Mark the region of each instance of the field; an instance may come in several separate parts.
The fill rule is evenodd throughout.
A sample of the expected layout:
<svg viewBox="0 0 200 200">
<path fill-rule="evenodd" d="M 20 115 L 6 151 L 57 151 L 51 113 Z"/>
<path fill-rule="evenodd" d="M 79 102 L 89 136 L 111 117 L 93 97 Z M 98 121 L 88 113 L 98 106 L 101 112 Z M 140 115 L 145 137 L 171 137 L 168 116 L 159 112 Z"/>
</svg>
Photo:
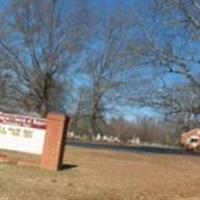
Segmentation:
<svg viewBox="0 0 200 200">
<path fill-rule="evenodd" d="M 112 151 L 100 150 L 94 150 L 71 147 L 66 148 L 65 164 L 65 169 L 59 172 L 52 172 L 41 170 L 36 167 L 24 166 L 17 166 L 13 164 L 0 164 L 0 200 L 53 200 L 196 200 L 200 199 L 200 158 L 191 156 L 174 156 L 150 154 L 146 155 L 130 153 L 121 153 Z M 31 156 L 13 153 L 7 153 L 11 156 L 13 156 L 17 159 L 28 159 L 37 162 L 39 158 Z"/>
</svg>

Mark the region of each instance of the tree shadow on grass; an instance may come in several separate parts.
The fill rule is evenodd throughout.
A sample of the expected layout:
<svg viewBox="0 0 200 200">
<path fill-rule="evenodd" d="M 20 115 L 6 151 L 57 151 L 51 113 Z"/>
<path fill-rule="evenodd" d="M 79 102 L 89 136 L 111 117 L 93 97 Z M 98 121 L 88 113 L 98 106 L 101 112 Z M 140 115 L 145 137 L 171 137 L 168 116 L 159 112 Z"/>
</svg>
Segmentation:
<svg viewBox="0 0 200 200">
<path fill-rule="evenodd" d="M 78 167 L 78 165 L 68 164 L 64 164 L 61 166 L 61 170 L 66 170 L 76 168 Z"/>
</svg>

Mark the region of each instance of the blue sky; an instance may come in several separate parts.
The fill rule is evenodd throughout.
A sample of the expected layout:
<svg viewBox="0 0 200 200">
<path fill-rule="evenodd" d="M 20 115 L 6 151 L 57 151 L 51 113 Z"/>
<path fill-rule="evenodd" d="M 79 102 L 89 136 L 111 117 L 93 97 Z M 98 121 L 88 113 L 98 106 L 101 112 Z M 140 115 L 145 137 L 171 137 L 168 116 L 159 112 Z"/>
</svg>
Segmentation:
<svg viewBox="0 0 200 200">
<path fill-rule="evenodd" d="M 154 23 L 154 19 L 150 17 L 150 13 L 149 6 L 152 1 L 150 0 L 77 0 L 78 3 L 89 2 L 89 6 L 92 6 L 92 11 L 96 12 L 100 12 L 100 16 L 103 21 L 112 13 L 111 11 L 115 8 L 123 8 L 123 12 L 127 11 L 127 15 L 133 13 L 137 10 L 137 14 L 141 17 L 147 29 L 153 33 L 153 36 L 160 47 L 163 47 L 166 43 L 166 39 L 169 33 L 170 35 L 169 27 L 164 25 L 158 26 Z M 119 114 L 123 115 L 126 119 L 130 120 L 134 120 L 137 116 L 158 116 L 156 111 L 149 108 L 138 108 L 133 104 L 130 106 L 122 106 L 118 108 Z M 199 48 L 199 44 L 192 43 L 187 46 L 187 48 L 180 48 L 183 42 L 182 38 L 178 35 L 172 39 L 174 39 L 174 52 L 182 56 L 192 55 L 196 58 L 199 58 L 200 54 Z M 164 77 L 168 84 L 173 86 L 174 84 L 179 83 L 184 80 L 180 76 L 174 75 L 167 75 Z M 130 32 L 134 29 L 135 32 L 130 35 L 136 38 L 136 42 L 140 43 L 143 38 L 143 34 L 138 33 L 139 28 L 133 29 L 131 27 Z M 80 87 L 84 82 L 84 77 L 79 77 L 74 79 L 76 87 Z M 67 7 L 67 1 L 64 1 L 61 5 L 64 9 L 59 8 L 59 13 L 64 12 L 65 14 Z M 0 1 L 0 10 L 5 7 L 9 0 Z M 200 73 L 200 70 L 196 69 L 198 65 L 191 64 L 192 66 L 192 70 L 196 73 Z M 157 88 L 161 87 L 161 83 L 159 79 L 154 82 L 157 84 Z M 81 56 L 80 55 L 79 60 L 76 64 L 78 66 L 82 64 Z M 162 15 L 158 20 L 159 24 L 164 19 Z M 143 77 L 149 73 L 146 69 L 143 74 Z M 101 46 L 101 45 L 92 44 L 97 48 Z M 149 67 L 154 67 L 151 63 Z M 93 45 L 89 44 L 90 48 Z M 73 2 L 76 0 L 70 0 Z M 94 28 L 99 29 L 95 26 Z M 94 40 L 98 37 L 96 36 Z"/>
</svg>

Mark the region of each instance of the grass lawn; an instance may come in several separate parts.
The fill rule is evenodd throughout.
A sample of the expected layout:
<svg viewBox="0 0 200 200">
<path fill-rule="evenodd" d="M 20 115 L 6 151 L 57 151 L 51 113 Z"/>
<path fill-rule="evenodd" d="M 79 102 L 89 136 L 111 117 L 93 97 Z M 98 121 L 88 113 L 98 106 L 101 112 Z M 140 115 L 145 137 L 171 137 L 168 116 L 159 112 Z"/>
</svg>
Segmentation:
<svg viewBox="0 0 200 200">
<path fill-rule="evenodd" d="M 0 164 L 0 200 L 177 200 L 200 200 L 200 157 L 186 156 L 174 156 L 150 154 L 146 155 L 130 153 L 122 153 L 111 151 L 85 149 L 81 148 L 68 146 L 66 149 L 65 162 L 67 164 L 65 169 L 59 172 L 52 172 L 40 169 L 36 167 L 24 166 L 18 166 L 11 164 Z M 17 159 L 28 159 L 37 162 L 39 158 L 36 156 L 6 152 Z"/>
</svg>

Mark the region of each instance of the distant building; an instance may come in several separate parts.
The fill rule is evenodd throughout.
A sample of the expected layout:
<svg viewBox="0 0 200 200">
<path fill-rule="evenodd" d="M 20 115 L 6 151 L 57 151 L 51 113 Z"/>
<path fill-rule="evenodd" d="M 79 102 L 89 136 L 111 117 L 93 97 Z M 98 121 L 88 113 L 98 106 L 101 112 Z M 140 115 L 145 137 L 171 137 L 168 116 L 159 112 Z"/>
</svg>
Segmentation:
<svg viewBox="0 0 200 200">
<path fill-rule="evenodd" d="M 187 150 L 194 150 L 200 147 L 200 129 L 195 129 L 191 130 L 187 132 L 182 133 L 180 137 L 180 144 Z"/>
</svg>

